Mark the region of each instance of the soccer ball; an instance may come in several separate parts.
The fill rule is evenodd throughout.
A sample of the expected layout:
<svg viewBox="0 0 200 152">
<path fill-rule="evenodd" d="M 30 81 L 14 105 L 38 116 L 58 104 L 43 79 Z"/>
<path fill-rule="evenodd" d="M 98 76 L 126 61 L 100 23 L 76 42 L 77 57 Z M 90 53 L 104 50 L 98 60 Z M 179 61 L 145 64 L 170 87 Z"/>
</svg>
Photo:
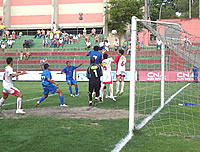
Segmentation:
<svg viewBox="0 0 200 152">
<path fill-rule="evenodd" d="M 112 34 L 115 35 L 117 34 L 117 31 L 116 30 L 112 30 Z"/>
</svg>

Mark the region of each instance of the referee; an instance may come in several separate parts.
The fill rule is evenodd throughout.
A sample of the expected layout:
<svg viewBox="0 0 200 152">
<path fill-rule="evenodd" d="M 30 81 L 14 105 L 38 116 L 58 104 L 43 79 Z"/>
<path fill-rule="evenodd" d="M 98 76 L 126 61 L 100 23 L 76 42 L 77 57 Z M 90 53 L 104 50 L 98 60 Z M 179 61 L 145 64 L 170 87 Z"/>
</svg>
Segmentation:
<svg viewBox="0 0 200 152">
<path fill-rule="evenodd" d="M 94 104 L 96 107 L 96 101 L 98 100 L 100 87 L 100 77 L 103 75 L 101 67 L 97 64 L 95 64 L 95 58 L 91 58 L 91 65 L 88 67 L 87 72 L 87 77 L 89 80 L 89 106 L 92 106 L 92 97 L 93 89 L 96 93 L 96 95 Z"/>
</svg>

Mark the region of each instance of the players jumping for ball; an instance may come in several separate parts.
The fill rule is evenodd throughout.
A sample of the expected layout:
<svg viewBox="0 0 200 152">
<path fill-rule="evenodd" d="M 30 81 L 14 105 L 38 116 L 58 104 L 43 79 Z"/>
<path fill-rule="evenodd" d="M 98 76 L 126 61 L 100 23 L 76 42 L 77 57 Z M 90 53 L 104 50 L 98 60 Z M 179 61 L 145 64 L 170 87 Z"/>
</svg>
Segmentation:
<svg viewBox="0 0 200 152">
<path fill-rule="evenodd" d="M 40 103 L 48 97 L 49 92 L 51 92 L 53 95 L 55 92 L 59 94 L 59 98 L 61 103 L 60 106 L 65 107 L 66 107 L 68 106 L 64 104 L 64 99 L 62 91 L 60 90 L 57 83 L 52 80 L 51 71 L 50 73 L 49 69 L 50 71 L 49 64 L 45 64 L 44 66 L 44 70 L 42 74 L 41 75 L 41 80 L 44 92 L 43 90 L 44 97 L 43 95 L 40 99 L 36 104 L 36 107 L 39 106 Z"/>
<path fill-rule="evenodd" d="M 75 96 L 79 96 L 78 90 L 78 86 L 77 83 L 73 78 L 73 74 L 75 69 L 80 67 L 82 64 L 81 64 L 77 66 L 71 66 L 70 62 L 68 60 L 66 63 L 67 66 L 61 71 L 61 74 L 65 73 L 66 75 L 66 81 L 69 86 L 70 96 L 74 97 L 73 93 L 72 92 L 72 85 L 76 86 L 75 87 L 75 92 L 76 92 Z"/>
<path fill-rule="evenodd" d="M 117 64 L 116 71 L 116 76 L 117 80 L 116 85 L 116 96 L 120 95 L 120 96 L 122 95 L 124 91 L 124 87 L 125 83 L 124 81 L 125 73 L 125 69 L 126 59 L 124 55 L 122 54 L 124 54 L 124 50 L 119 50 L 119 55 L 115 58 L 114 62 Z M 119 93 L 119 89 L 120 81 L 121 79 L 121 90 Z"/>
<path fill-rule="evenodd" d="M 0 100 L 0 107 L 2 106 L 4 102 L 8 97 L 9 94 L 14 95 L 17 97 L 17 108 L 16 113 L 19 114 L 24 114 L 27 113 L 22 110 L 24 109 L 21 109 L 22 97 L 23 96 L 21 92 L 16 88 L 14 86 L 12 80 L 13 77 L 26 74 L 26 72 L 14 73 L 13 70 L 12 65 L 13 67 L 13 59 L 10 57 L 9 56 L 6 60 L 7 66 L 5 68 L 5 72 L 3 76 L 3 96 Z"/>
</svg>

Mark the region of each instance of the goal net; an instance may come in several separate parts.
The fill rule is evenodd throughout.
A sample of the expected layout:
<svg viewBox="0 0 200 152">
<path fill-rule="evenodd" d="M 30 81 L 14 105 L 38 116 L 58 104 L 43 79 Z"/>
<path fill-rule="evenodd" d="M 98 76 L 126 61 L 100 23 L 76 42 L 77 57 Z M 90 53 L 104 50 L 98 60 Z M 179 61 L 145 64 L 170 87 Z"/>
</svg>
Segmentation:
<svg viewBox="0 0 200 152">
<path fill-rule="evenodd" d="M 194 34 L 192 34 L 182 27 L 182 25 L 178 23 L 166 22 L 159 22 L 140 20 L 133 17 L 132 34 L 132 41 L 131 64 L 132 80 L 130 84 L 129 131 L 134 130 L 139 130 L 148 135 L 177 136 L 196 137 L 200 137 L 200 82 L 198 82 L 199 76 L 197 71 L 200 66 L 200 38 Z"/>
</svg>

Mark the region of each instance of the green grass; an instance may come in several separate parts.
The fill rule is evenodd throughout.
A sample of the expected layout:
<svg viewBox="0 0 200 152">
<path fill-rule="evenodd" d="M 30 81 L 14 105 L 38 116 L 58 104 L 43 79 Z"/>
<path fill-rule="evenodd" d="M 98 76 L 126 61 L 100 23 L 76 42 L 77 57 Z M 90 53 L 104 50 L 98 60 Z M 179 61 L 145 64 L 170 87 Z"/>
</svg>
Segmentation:
<svg viewBox="0 0 200 152">
<path fill-rule="evenodd" d="M 17 119 L 0 119 L 0 150 L 4 152 L 24 152 L 28 151 L 31 152 L 56 151 L 60 152 L 64 151 L 77 152 L 108 152 L 112 150 L 117 142 L 122 138 L 126 136 L 128 129 L 128 119 L 112 120 L 96 120 L 82 119 L 62 118 L 43 116 L 27 116 L 29 117 Z M 124 147 L 123 152 L 130 152 L 134 151 L 141 152 L 169 152 L 174 151 L 178 152 L 185 151 L 199 151 L 200 146 L 198 145 L 199 139 L 195 138 L 184 138 L 184 136 L 195 135 L 200 135 L 199 130 L 200 130 L 199 107 L 185 106 L 177 106 L 177 104 L 186 102 L 199 104 L 200 95 L 199 92 L 199 84 L 193 83 L 179 94 L 157 115 L 145 127 L 135 134 L 132 140 Z M 151 113 L 160 106 L 160 82 L 136 82 L 136 112 L 144 115 L 145 116 Z M 70 98 L 68 87 L 65 82 L 59 82 L 59 88 L 64 92 L 65 103 L 69 105 L 69 107 L 79 107 L 88 106 L 87 82 L 78 82 L 80 97 Z M 15 87 L 19 88 L 23 94 L 23 101 L 42 96 L 42 87 L 40 82 L 14 82 Z M 124 95 L 117 98 L 117 102 L 114 102 L 106 98 L 104 103 L 97 106 L 98 108 L 111 109 L 128 109 L 129 101 L 129 83 L 126 83 Z M 167 82 L 165 86 L 165 101 L 173 94 L 182 87 L 188 83 L 186 82 Z M 58 94 L 48 98 L 40 104 L 40 107 L 58 106 L 59 104 Z M 34 107 L 37 100 L 26 102 L 23 103 L 23 109 L 35 108 Z M 13 96 L 9 96 L 5 103 L 16 103 L 16 97 Z M 5 106 L 1 110 L 16 109 L 16 104 Z M 142 119 L 137 119 L 136 124 L 140 123 Z M 180 135 L 177 137 L 173 135 Z"/>
</svg>

